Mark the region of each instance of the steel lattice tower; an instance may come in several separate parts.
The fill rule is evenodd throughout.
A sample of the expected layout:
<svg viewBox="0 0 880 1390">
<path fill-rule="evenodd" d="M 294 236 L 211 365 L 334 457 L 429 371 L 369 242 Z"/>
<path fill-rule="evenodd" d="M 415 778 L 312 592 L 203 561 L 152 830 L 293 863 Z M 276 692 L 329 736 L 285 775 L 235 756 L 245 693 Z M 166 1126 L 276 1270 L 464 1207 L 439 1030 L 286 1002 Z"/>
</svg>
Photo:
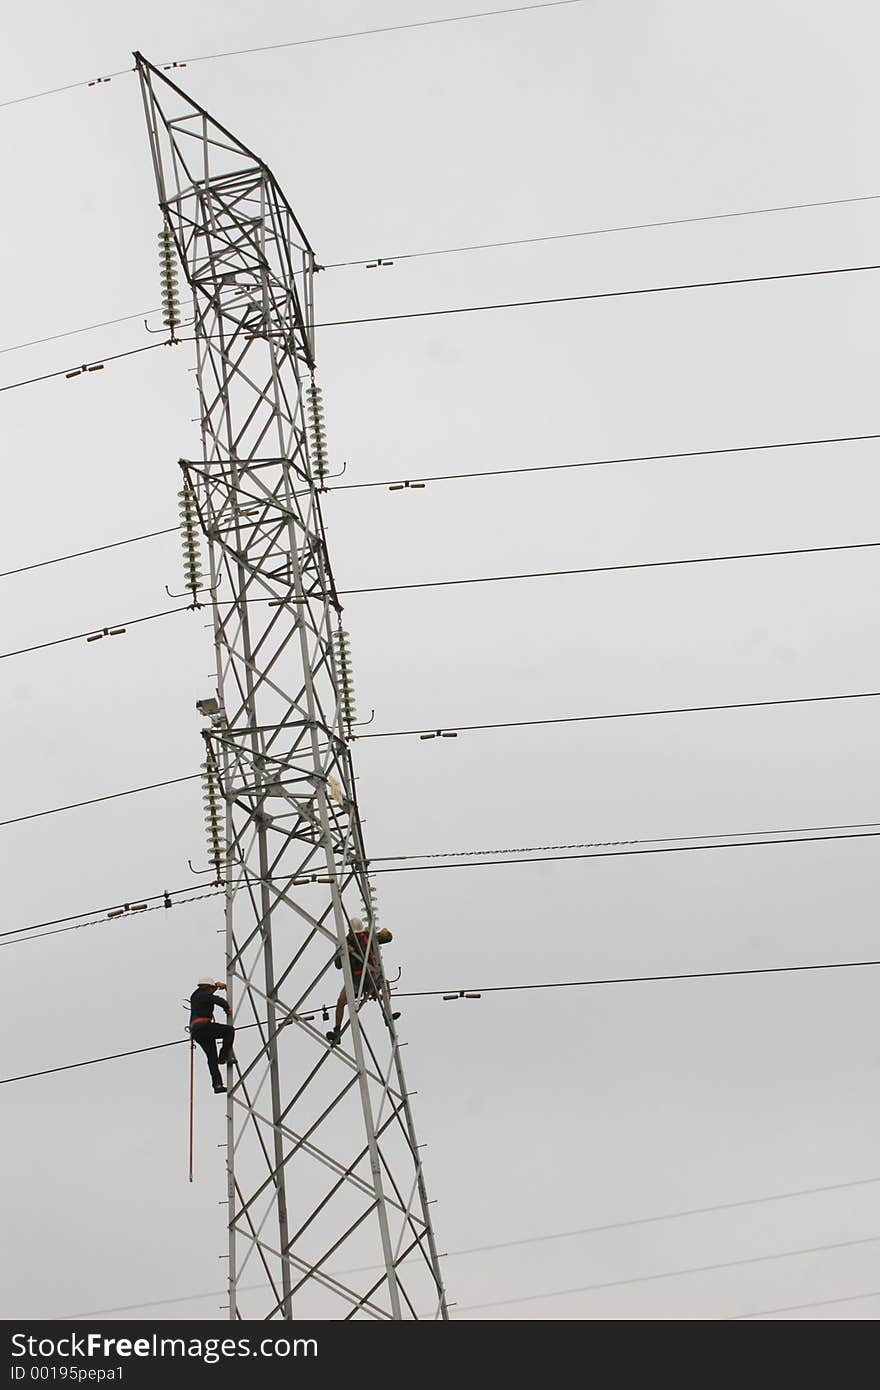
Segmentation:
<svg viewBox="0 0 880 1390">
<path fill-rule="evenodd" d="M 217 670 L 217 704 L 205 735 L 208 769 L 225 807 L 226 840 L 219 870 L 226 885 L 227 988 L 234 1011 L 237 1062 L 227 1098 L 229 1309 L 231 1318 L 446 1318 L 447 1311 L 422 1168 L 387 985 L 377 1003 L 357 999 L 347 951 L 341 950 L 342 972 L 332 969 L 352 914 L 377 931 L 350 752 L 349 675 L 337 642 L 340 610 L 326 548 L 319 495 L 324 465 L 322 440 L 308 439 L 306 407 L 314 402 L 313 251 L 268 167 L 168 78 L 136 53 L 161 208 L 193 296 L 203 458 L 182 462 L 185 485 L 209 549 Z M 337 1048 L 329 1048 L 318 1004 L 334 1000 L 343 978 L 349 1023 Z"/>
</svg>

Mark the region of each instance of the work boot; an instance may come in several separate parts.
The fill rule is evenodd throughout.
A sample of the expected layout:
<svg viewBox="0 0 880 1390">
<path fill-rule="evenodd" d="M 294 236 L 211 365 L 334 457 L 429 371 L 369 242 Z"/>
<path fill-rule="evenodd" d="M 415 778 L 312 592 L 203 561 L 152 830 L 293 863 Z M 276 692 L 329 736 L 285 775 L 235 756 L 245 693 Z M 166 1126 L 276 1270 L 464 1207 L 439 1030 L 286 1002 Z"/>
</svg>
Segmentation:
<svg viewBox="0 0 880 1390">
<path fill-rule="evenodd" d="M 326 1033 L 325 1036 L 331 1046 L 335 1046 L 341 1041 L 341 1029 L 334 1028 Z"/>
<path fill-rule="evenodd" d="M 221 1055 L 218 1059 L 218 1064 L 221 1066 L 234 1064 L 236 1060 L 234 1054 L 230 1053 L 227 1055 Z"/>
<path fill-rule="evenodd" d="M 217 1085 L 213 1086 L 214 1093 L 218 1094 L 223 1093 L 223 1094 L 227 1093 L 227 1089 L 225 1085 L 222 1084 L 218 1086 Z"/>
</svg>

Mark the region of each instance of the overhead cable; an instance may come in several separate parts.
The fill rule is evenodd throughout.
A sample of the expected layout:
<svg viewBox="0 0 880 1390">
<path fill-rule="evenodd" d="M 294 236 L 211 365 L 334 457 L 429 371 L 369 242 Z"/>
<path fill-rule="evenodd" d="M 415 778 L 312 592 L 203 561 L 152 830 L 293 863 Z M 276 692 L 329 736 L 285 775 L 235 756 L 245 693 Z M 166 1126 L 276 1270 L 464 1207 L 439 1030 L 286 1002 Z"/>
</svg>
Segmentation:
<svg viewBox="0 0 880 1390">
<path fill-rule="evenodd" d="M 358 740 L 406 737 L 416 736 L 422 739 L 460 733 L 605 721 L 736 710 L 751 708 L 767 708 L 880 698 L 880 691 L 864 691 L 829 695 L 794 697 L 764 700 L 733 702 L 687 707 L 667 707 L 576 716 L 569 716 L 468 725 L 449 723 L 430 729 L 421 728 L 358 733 Z"/>
<path fill-rule="evenodd" d="M 845 693 L 833 695 L 801 697 L 684 707 L 676 707 L 535 720 L 511 721 L 503 723 L 466 726 L 447 727 L 446 733 L 494 730 L 649 717 L 758 708 L 769 708 L 871 699 L 880 696 L 880 691 Z M 1 827 L 81 807 L 199 778 L 203 775 L 197 772 L 177 778 L 48 809 L 0 821 Z M 400 730 L 358 735 L 359 740 L 417 735 L 424 738 L 425 730 Z M 445 737 L 443 730 L 427 731 L 428 738 Z M 385 868 L 376 872 L 407 872 L 406 868 Z M 427 867 L 468 867 L 436 865 Z"/>
<path fill-rule="evenodd" d="M 769 1262 L 829 1251 L 868 1245 L 880 1241 L 880 1234 L 848 1240 L 699 1266 L 665 1271 L 571 1288 L 543 1292 L 470 1305 L 460 1305 L 459 1311 L 471 1311 L 586 1293 L 696 1274 Z"/>
<path fill-rule="evenodd" d="M 94 909 L 60 918 L 11 929 L 0 931 L 0 947 L 19 944 L 29 941 L 94 925 L 105 925 L 109 922 L 128 922 L 144 911 L 164 910 L 224 894 L 225 888 L 216 887 L 205 893 L 186 897 L 181 895 L 192 894 L 193 884 L 184 888 L 176 890 L 165 890 L 161 893 L 133 898 L 121 905 L 118 901 L 106 907 Z M 16 937 L 15 941 L 2 939 Z"/>
<path fill-rule="evenodd" d="M 381 585 L 337 590 L 340 597 L 500 583 L 555 578 L 561 578 L 662 568 L 670 568 L 770 558 L 787 558 L 808 555 L 868 550 L 880 547 L 880 542 L 858 542 L 822 546 L 793 548 L 771 551 L 734 553 L 666 560 L 637 562 L 580 568 Z M 92 637 L 98 629 L 94 628 L 0 654 L 0 661 Z M 113 626 L 126 628 L 193 610 L 196 605 L 191 603 L 135 618 Z M 259 598 L 244 601 L 249 605 L 277 604 L 277 599 Z"/>
<path fill-rule="evenodd" d="M 544 307 L 568 303 L 581 303 L 674 293 L 694 290 L 813 279 L 878 271 L 880 264 L 864 264 L 815 270 L 679 283 L 533 299 L 476 304 L 393 314 L 375 315 L 318 323 L 313 326 L 320 329 L 443 317 L 533 307 Z M 105 363 L 170 345 L 163 341 L 95 359 L 92 363 L 56 371 L 0 386 L 0 392 L 6 391 L 69 374 L 74 371 L 95 369 Z M 204 337 L 180 337 L 177 342 L 204 341 Z"/>
<path fill-rule="evenodd" d="M 595 859 L 605 859 L 652 855 L 690 853 L 782 845 L 815 843 L 880 837 L 880 830 L 859 832 L 849 832 L 838 834 L 727 841 L 704 844 L 671 845 L 662 847 L 592 851 L 588 853 L 554 854 L 525 857 L 521 856 L 494 859 L 490 858 L 451 863 L 437 863 L 380 867 L 370 870 L 375 874 L 385 874 L 448 870 L 481 867 L 496 867 L 516 864 L 560 862 Z"/>
<path fill-rule="evenodd" d="M 448 1250 L 443 1257 L 447 1259 L 602 1233 L 718 1212 L 838 1191 L 875 1184 L 880 1178 L 864 1179 L 767 1195 L 751 1199 L 743 1199 L 643 1217 L 521 1238 L 503 1242 Z M 100 1317 L 114 1313 L 131 1311 L 199 1300 L 220 1295 L 227 1290 L 207 1290 L 171 1298 L 165 1298 L 132 1305 L 124 1305 L 64 1315 L 64 1321 Z M 248 1292 L 262 1289 L 264 1285 L 249 1286 Z M 741 1317 L 761 1316 L 757 1313 L 741 1315 Z M 362 1271 L 335 1271 L 339 1274 Z M 859 1295 L 866 1298 L 875 1295 Z"/>
<path fill-rule="evenodd" d="M 167 1042 L 102 1056 L 16 1076 L 0 1079 L 0 1085 L 8 1084 L 41 1076 L 77 1069 L 110 1061 L 166 1049 L 189 1041 L 189 1036 Z"/>
<path fill-rule="evenodd" d="M 799 1189 L 752 1198 L 713 1203 L 709 1205 L 656 1214 L 647 1217 L 627 1219 L 552 1233 L 449 1251 L 449 1257 L 491 1252 L 521 1246 L 580 1237 L 711 1214 L 828 1193 L 878 1184 L 880 1177 L 863 1179 Z"/>
<path fill-rule="evenodd" d="M 720 456 L 763 451 L 791 449 L 846 443 L 880 440 L 880 433 L 872 433 L 725 447 L 648 455 L 625 456 L 557 464 L 527 466 L 518 468 L 486 470 L 455 474 L 429 476 L 408 480 L 412 482 L 439 482 L 510 476 L 520 474 L 551 472 L 642 462 L 660 462 L 694 458 Z M 179 526 L 174 526 L 93 547 L 80 551 L 0 572 L 1 578 L 48 566 L 155 537 L 178 532 Z M 331 492 L 394 487 L 400 480 L 392 480 L 343 484 L 325 489 Z"/>
<path fill-rule="evenodd" d="M 83 374 L 101 369 L 105 363 L 131 357 L 169 345 L 166 340 L 154 342 L 121 352 L 101 356 L 84 363 L 69 366 L 36 376 L 0 386 L 0 393 L 56 378 Z"/>
<path fill-rule="evenodd" d="M 179 526 L 174 526 L 103 544 L 38 562 L 34 562 L 12 569 L 0 572 L 0 579 L 84 557 L 94 554 L 165 535 L 179 532 Z"/>
<path fill-rule="evenodd" d="M 491 994 L 592 987 L 627 984 L 654 983 L 769 975 L 877 967 L 880 960 L 862 960 L 801 965 L 766 967 L 754 967 L 735 969 L 628 976 L 538 983 L 486 986 L 472 984 L 463 989 L 408 991 L 394 991 L 394 998 L 442 997 Z"/>
<path fill-rule="evenodd" d="M 486 478 L 620 465 L 629 463 L 674 461 L 697 458 L 801 448 L 843 443 L 873 441 L 880 439 L 880 432 L 842 436 L 837 436 L 661 453 L 620 456 L 583 461 L 475 471 L 442 475 L 426 475 L 407 480 L 391 479 L 359 483 L 338 484 L 327 488 L 328 493 L 381 487 L 389 488 L 405 481 L 412 483 L 431 483 Z"/>
<path fill-rule="evenodd" d="M 880 960 L 866 960 L 786 967 L 758 968 L 736 971 L 697 972 L 690 974 L 626 977 L 570 982 L 582 986 L 591 986 L 670 981 L 674 980 L 720 978 L 732 975 L 760 975 L 782 971 L 797 973 L 823 970 L 863 968 L 880 965 Z M 0 1079 L 0 1086 L 110 1061 L 148 1053 L 183 1044 L 189 1039 L 185 1037 L 180 1039 L 143 1047 Z M 553 987 L 538 984 L 513 987 L 489 987 L 500 990 L 506 988 L 535 989 Z M 241 1032 L 263 1025 L 258 1022 L 243 1025 L 236 1030 Z M 321 1011 L 322 1005 L 304 1008 L 302 1013 L 313 1014 Z M 393 998 L 418 997 L 418 992 L 411 996 L 393 991 Z M 434 995 L 434 991 L 423 992 Z"/>
<path fill-rule="evenodd" d="M 325 270 L 386 264 L 426 258 L 563 241 L 584 238 L 742 218 L 874 201 L 880 198 L 880 193 L 850 197 L 779 205 L 635 223 L 612 225 L 575 231 L 435 248 L 412 252 L 391 252 L 380 257 L 323 263 L 320 269 Z"/>
<path fill-rule="evenodd" d="M 865 264 L 814 270 L 691 282 L 685 282 L 610 291 L 602 291 L 573 295 L 555 296 L 524 300 L 486 303 L 382 315 L 376 315 L 324 322 L 314 326 L 320 328 L 366 325 L 383 322 L 396 322 L 534 307 L 544 307 L 569 303 L 580 303 L 675 293 L 694 290 L 823 278 L 838 275 L 848 275 L 880 271 L 880 264 Z"/>
<path fill-rule="evenodd" d="M 104 629 L 93 628 L 77 633 L 35 644 L 22 648 L 0 653 L 0 661 L 77 641 L 94 639 L 98 633 L 105 635 L 114 631 L 123 631 L 127 628 L 146 623 L 172 615 L 193 610 L 194 604 L 187 604 L 127 620 Z"/>
<path fill-rule="evenodd" d="M 880 821 L 754 831 L 742 831 L 683 836 L 673 835 L 648 839 L 633 839 L 498 849 L 437 852 L 425 855 L 370 856 L 369 865 L 415 859 L 463 857 L 469 855 L 509 855 L 568 849 L 599 848 L 625 845 L 682 843 L 749 836 L 805 835 L 828 831 L 840 831 L 880 827 Z M 74 930 L 79 927 L 106 923 L 110 914 L 114 917 L 120 912 L 118 900 L 111 904 L 52 919 L 0 931 L 0 939 L 38 932 L 48 935 L 55 933 L 43 929 L 61 927 Z M 184 888 L 130 898 L 130 902 L 140 905 L 157 904 L 167 907 L 175 906 L 171 899 L 192 891 L 192 884 Z M 547 987 L 557 987 L 588 982 L 575 981 Z M 125 913 L 130 909 L 126 903 Z"/>
<path fill-rule="evenodd" d="M 225 894 L 226 889 L 221 887 L 187 898 L 180 898 L 175 902 L 168 903 L 136 904 L 126 905 L 124 910 L 117 912 L 109 912 L 100 917 L 54 928 L 11 940 L 0 941 L 0 949 L 21 945 L 50 936 L 67 933 L 92 926 L 105 925 L 111 920 L 115 926 L 122 922 L 128 922 L 145 912 L 154 912 L 186 905 Z"/>
<path fill-rule="evenodd" d="M 785 1313 L 854 1302 L 873 1298 L 880 1297 L 880 1289 L 846 1296 L 772 1308 L 767 1308 L 744 1314 L 735 1315 L 726 1320 L 744 1320 L 779 1313 Z"/>
<path fill-rule="evenodd" d="M 128 314 L 111 319 L 48 335 L 34 340 L 30 340 L 0 348 L 0 355 L 22 350 L 93 331 L 99 328 L 113 326 L 138 319 L 143 320 L 153 313 L 160 312 L 159 308 L 154 307 L 139 313 Z"/>
<path fill-rule="evenodd" d="M 480 251 L 556 242 L 567 240 L 749 217 L 787 212 L 870 202 L 880 199 L 880 194 L 869 194 L 843 198 L 820 200 L 628 224 L 462 245 L 412 252 L 394 253 L 391 257 L 371 258 L 324 263 L 319 267 L 321 271 L 344 268 L 395 264 L 403 261 Z M 157 305 L 148 309 L 0 348 L 0 355 L 86 333 L 99 328 L 146 318 L 160 310 Z"/>
<path fill-rule="evenodd" d="M 801 547 L 768 551 L 732 553 L 664 560 L 634 562 L 578 568 L 425 581 L 337 590 L 341 597 L 379 593 L 479 585 L 550 578 L 557 578 L 664 568 L 670 568 L 770 558 L 778 558 L 859 550 L 874 549 L 880 546 L 880 542 L 863 542 L 811 547 Z"/>
<path fill-rule="evenodd" d="M 113 793 L 55 807 L 0 821 L 0 828 L 44 817 L 79 808 L 133 795 L 201 778 L 201 773 L 194 773 Z"/>
<path fill-rule="evenodd" d="M 156 65 L 161 69 L 177 69 L 198 63 L 332 42 L 350 39 L 508 15 L 568 6 L 583 3 L 583 0 L 542 0 L 542 2 L 499 9 L 381 26 L 247 48 L 185 57 Z M 97 78 L 77 81 L 66 85 L 0 101 L 0 107 L 15 105 L 80 88 L 106 83 L 115 78 L 130 75 L 136 69 L 129 68 L 104 74 Z"/>
<path fill-rule="evenodd" d="M 436 248 L 413 252 L 399 252 L 387 257 L 329 262 L 320 265 L 321 271 L 345 268 L 393 264 L 404 261 L 472 252 L 532 245 L 651 229 L 657 229 L 796 211 L 870 202 L 880 199 L 880 194 L 868 194 L 843 198 L 819 200 L 644 222 L 609 226 L 576 231 Z M 126 322 L 146 319 L 149 315 L 160 311 L 158 305 L 142 311 L 0 348 L 1 355 Z"/>
<path fill-rule="evenodd" d="M 721 832 L 695 835 L 673 835 L 648 838 L 634 838 L 584 842 L 555 843 L 545 845 L 429 852 L 398 855 L 370 856 L 370 865 L 408 860 L 421 860 L 463 858 L 471 856 L 493 856 L 531 854 L 579 849 L 608 848 L 631 845 L 645 845 L 739 838 L 747 836 L 766 836 L 795 835 L 863 829 L 880 828 L 880 822 L 861 822 L 817 826 L 777 828 L 752 831 Z"/>
<path fill-rule="evenodd" d="M 298 40 L 287 41 L 237 50 L 231 50 L 187 57 L 179 61 L 187 65 L 232 57 L 243 56 L 298 47 L 362 37 L 444 25 L 562 7 L 583 3 L 583 0 L 543 0 L 543 2 L 469 13 L 401 23 Z"/>
</svg>

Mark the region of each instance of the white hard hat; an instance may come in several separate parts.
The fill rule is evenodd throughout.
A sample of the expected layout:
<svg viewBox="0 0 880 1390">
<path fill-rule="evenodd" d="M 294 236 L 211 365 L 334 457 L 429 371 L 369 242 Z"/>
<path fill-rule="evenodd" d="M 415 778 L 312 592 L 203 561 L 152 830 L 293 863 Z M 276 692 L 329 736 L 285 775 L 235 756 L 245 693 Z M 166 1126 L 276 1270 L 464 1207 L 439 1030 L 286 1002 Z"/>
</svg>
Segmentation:
<svg viewBox="0 0 880 1390">
<path fill-rule="evenodd" d="M 356 916 L 349 917 L 349 928 L 354 931 L 359 931 L 363 929 L 363 923 L 361 918 Z"/>
<path fill-rule="evenodd" d="M 201 977 L 197 982 L 198 987 L 199 986 L 215 987 L 216 983 L 214 977 Z"/>
</svg>

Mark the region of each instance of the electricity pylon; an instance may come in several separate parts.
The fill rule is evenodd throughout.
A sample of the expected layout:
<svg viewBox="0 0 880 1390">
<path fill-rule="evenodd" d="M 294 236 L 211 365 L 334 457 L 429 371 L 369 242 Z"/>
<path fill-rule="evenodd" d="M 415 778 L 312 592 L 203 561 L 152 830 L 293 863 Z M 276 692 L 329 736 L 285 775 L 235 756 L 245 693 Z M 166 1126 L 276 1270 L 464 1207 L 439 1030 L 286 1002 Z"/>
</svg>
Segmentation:
<svg viewBox="0 0 880 1390">
<path fill-rule="evenodd" d="M 349 917 L 360 916 L 373 941 L 376 922 L 350 752 L 354 716 L 347 646 L 325 540 L 320 501 L 326 454 L 315 371 L 313 305 L 314 252 L 268 167 L 161 72 L 136 53 L 161 209 L 192 294 L 203 451 L 201 459 L 183 461 L 185 521 L 194 536 L 193 512 L 208 543 L 217 669 L 217 696 L 198 704 L 211 719 L 206 730 L 206 809 L 218 877 L 226 884 L 227 984 L 236 1026 L 236 1065 L 228 1071 L 227 1128 L 230 1318 L 447 1318 L 447 1310 L 425 1183 L 387 984 L 380 976 L 376 1003 L 361 996 L 345 945 Z M 320 1006 L 334 1000 L 343 979 L 348 1021 L 339 1046 L 329 1047 Z M 163 275 L 174 279 L 164 238 Z"/>
</svg>

